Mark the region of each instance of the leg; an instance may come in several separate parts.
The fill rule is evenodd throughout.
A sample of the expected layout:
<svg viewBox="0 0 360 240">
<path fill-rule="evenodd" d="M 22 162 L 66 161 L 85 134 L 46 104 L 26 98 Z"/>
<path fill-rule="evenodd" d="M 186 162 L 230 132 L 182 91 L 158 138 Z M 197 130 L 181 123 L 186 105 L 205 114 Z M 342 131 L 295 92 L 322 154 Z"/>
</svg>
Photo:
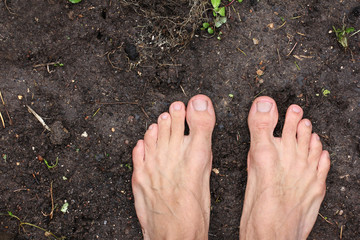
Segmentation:
<svg viewBox="0 0 360 240">
<path fill-rule="evenodd" d="M 273 138 L 273 131 L 277 123 L 278 115 L 276 104 L 274 100 L 268 97 L 259 97 L 254 102 L 250 110 L 248 121 L 251 138 L 251 144 L 248 156 L 248 178 L 242 215 L 240 225 L 240 239 L 306 239 L 310 232 L 316 220 L 320 206 L 325 194 L 325 182 L 330 166 L 330 160 L 328 152 L 323 150 L 318 135 L 312 133 L 311 122 L 307 119 L 302 119 L 303 113 L 302 109 L 296 105 L 291 105 L 287 111 L 282 138 Z"/>
<path fill-rule="evenodd" d="M 203 95 L 198 95 L 190 99 L 186 111 L 183 102 L 175 102 L 170 106 L 169 113 L 164 113 L 159 116 L 158 123 L 151 125 L 145 134 L 144 139 L 139 141 L 133 151 L 133 162 L 134 168 L 132 183 L 136 212 L 143 230 L 144 239 L 154 239 L 158 240 L 165 239 L 207 239 L 210 213 L 210 198 L 209 181 L 212 160 L 211 143 L 211 136 L 215 121 L 215 113 L 210 99 Z M 185 116 L 189 126 L 190 132 L 189 136 L 184 136 L 184 126 Z"/>
</svg>

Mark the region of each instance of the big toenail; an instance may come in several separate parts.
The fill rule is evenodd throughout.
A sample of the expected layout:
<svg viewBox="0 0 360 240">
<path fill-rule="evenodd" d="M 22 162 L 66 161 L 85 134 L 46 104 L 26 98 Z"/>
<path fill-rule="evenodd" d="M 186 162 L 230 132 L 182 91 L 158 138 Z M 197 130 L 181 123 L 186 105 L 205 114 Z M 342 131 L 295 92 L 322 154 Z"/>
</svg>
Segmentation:
<svg viewBox="0 0 360 240">
<path fill-rule="evenodd" d="M 201 99 L 197 99 L 193 101 L 192 104 L 193 106 L 196 111 L 206 111 L 208 106 L 208 105 L 207 101 Z"/>
<path fill-rule="evenodd" d="M 307 121 L 306 119 L 305 124 L 307 127 L 311 126 L 311 123 L 308 119 Z"/>
<path fill-rule="evenodd" d="M 260 101 L 258 102 L 257 103 L 257 111 L 260 112 L 270 112 L 271 109 L 273 104 L 269 102 L 264 101 Z"/>
<path fill-rule="evenodd" d="M 173 109 L 177 111 L 181 110 L 181 104 L 179 103 L 174 103 L 173 108 Z"/>
<path fill-rule="evenodd" d="M 300 113 L 301 109 L 301 108 L 297 106 L 293 106 L 292 109 L 292 111 L 296 113 Z"/>
<path fill-rule="evenodd" d="M 150 125 L 148 129 L 150 130 L 153 129 L 153 125 Z"/>
<path fill-rule="evenodd" d="M 164 120 L 166 120 L 168 117 L 168 115 L 166 114 L 164 114 L 160 117 Z"/>
</svg>

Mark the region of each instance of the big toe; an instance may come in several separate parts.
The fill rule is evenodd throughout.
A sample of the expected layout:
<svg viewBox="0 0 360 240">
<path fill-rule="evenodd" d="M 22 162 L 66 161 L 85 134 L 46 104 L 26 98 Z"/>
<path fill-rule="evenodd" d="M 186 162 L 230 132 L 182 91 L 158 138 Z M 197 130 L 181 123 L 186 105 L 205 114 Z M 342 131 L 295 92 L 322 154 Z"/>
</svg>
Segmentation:
<svg viewBox="0 0 360 240">
<path fill-rule="evenodd" d="M 250 110 L 248 118 L 248 124 L 250 132 L 251 138 L 251 143 L 268 142 L 272 141 L 273 137 L 273 133 L 277 123 L 278 119 L 278 114 L 277 107 L 275 102 L 271 97 L 262 96 L 255 99 Z"/>
<path fill-rule="evenodd" d="M 186 118 L 190 131 L 190 136 L 193 138 L 199 137 L 202 139 L 207 139 L 211 140 L 211 136 L 215 123 L 215 113 L 213 105 L 209 97 L 202 95 L 197 95 L 190 99 L 188 103 L 186 114 Z"/>
</svg>

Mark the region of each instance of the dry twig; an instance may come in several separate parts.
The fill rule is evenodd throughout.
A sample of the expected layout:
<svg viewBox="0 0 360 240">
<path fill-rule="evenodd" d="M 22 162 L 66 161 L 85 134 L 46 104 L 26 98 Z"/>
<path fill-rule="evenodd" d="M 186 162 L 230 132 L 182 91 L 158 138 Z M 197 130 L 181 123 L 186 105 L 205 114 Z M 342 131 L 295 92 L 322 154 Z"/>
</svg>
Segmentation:
<svg viewBox="0 0 360 240">
<path fill-rule="evenodd" d="M 42 212 L 43 215 L 45 216 L 49 216 L 51 220 L 53 218 L 53 214 L 55 209 L 54 205 L 53 194 L 53 181 L 51 181 L 50 189 L 51 203 L 51 212 L 48 214 L 46 214 Z"/>
<path fill-rule="evenodd" d="M 26 105 L 30 113 L 32 113 L 36 118 L 43 126 L 46 130 L 51 131 L 50 127 L 47 126 L 45 122 L 42 118 L 43 117 L 41 117 L 31 108 L 27 105 Z"/>
<path fill-rule="evenodd" d="M 0 90 L 0 97 L 5 109 L 6 113 L 8 117 L 10 126 L 13 124 L 12 119 L 10 116 L 8 111 L 4 100 L 2 94 Z"/>
<path fill-rule="evenodd" d="M 13 12 L 12 12 L 10 8 L 9 8 L 7 4 L 7 0 L 4 0 L 4 4 L 6 9 L 7 9 L 10 14 L 15 15 L 17 14 Z"/>
</svg>

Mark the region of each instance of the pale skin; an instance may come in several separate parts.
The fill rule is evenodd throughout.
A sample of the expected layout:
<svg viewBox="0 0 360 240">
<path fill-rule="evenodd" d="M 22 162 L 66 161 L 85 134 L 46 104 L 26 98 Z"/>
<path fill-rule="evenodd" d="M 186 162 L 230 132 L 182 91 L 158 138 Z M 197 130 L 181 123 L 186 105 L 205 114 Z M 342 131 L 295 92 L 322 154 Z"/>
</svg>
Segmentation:
<svg viewBox="0 0 360 240">
<path fill-rule="evenodd" d="M 209 181 L 212 163 L 211 137 L 215 122 L 215 112 L 210 99 L 203 95 L 197 95 L 190 100 L 186 108 L 182 102 L 175 102 L 170 106 L 169 111 L 160 115 L 157 124 L 152 124 L 146 132 L 143 140 L 139 140 L 133 151 L 133 161 L 134 169 L 132 181 L 136 212 L 143 231 L 144 239 L 208 239 L 208 232 L 210 217 L 210 196 Z M 306 239 L 315 223 L 326 189 L 325 182 L 330 166 L 329 152 L 323 150 L 318 135 L 312 133 L 311 122 L 307 119 L 302 119 L 303 111 L 298 105 L 291 105 L 287 111 L 285 122 L 281 138 L 274 138 L 273 132 L 278 120 L 278 113 L 275 101 L 267 96 L 255 99 L 249 113 L 248 122 L 251 139 L 250 149 L 248 155 L 248 179 L 243 210 L 240 225 L 240 239 Z M 191 133 L 184 137 L 184 123 L 186 119 Z"/>
</svg>

